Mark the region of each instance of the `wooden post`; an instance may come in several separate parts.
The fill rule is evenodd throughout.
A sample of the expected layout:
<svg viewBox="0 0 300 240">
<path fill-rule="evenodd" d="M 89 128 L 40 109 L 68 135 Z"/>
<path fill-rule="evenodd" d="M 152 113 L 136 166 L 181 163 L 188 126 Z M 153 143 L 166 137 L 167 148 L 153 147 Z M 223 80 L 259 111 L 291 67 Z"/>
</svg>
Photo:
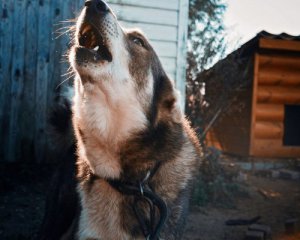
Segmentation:
<svg viewBox="0 0 300 240">
<path fill-rule="evenodd" d="M 250 132 L 250 144 L 249 151 L 251 157 L 254 154 L 253 149 L 255 137 L 254 129 L 255 131 L 256 113 L 257 95 L 258 74 L 259 68 L 259 55 L 260 54 L 256 53 L 254 59 L 254 71 L 253 78 L 254 76 L 253 82 L 252 101 L 251 119 Z"/>
<path fill-rule="evenodd" d="M 46 142 L 46 135 L 47 109 L 47 96 L 48 74 L 49 56 L 50 58 L 49 48 L 50 34 L 51 28 L 49 28 L 50 24 L 50 16 L 49 18 L 50 10 L 50 0 L 39 1 L 39 10 L 38 33 L 38 55 L 37 68 L 36 89 L 36 93 L 35 106 L 36 104 L 35 122 L 36 126 L 35 131 L 35 137 L 34 141 L 35 149 L 35 156 L 37 161 L 39 162 L 43 161 L 45 157 Z"/>
<path fill-rule="evenodd" d="M 24 55 L 25 63 L 24 84 L 24 88 L 22 96 L 22 100 L 21 123 L 20 121 L 21 129 L 21 137 L 23 142 L 21 149 L 22 155 L 22 159 L 29 158 L 33 161 L 34 155 L 34 145 L 35 123 L 35 98 L 36 90 L 35 86 L 36 78 L 37 54 L 37 49 L 38 41 L 37 43 L 38 29 L 38 1 L 28 1 L 26 13 L 26 21 L 25 44 L 25 57 Z"/>
<path fill-rule="evenodd" d="M 0 161 L 8 161 L 8 148 L 9 120 L 10 116 L 9 112 L 10 104 L 10 91 L 11 77 L 10 68 L 12 59 L 13 25 L 14 20 L 13 15 L 14 14 L 13 7 L 14 1 L 1 1 L 0 6 L 1 13 L 0 18 L 0 33 L 1 31 L 0 40 Z"/>
<path fill-rule="evenodd" d="M 8 144 L 8 161 L 16 161 L 20 156 L 20 148 L 21 144 L 20 137 L 20 117 L 21 107 L 20 109 L 21 101 L 21 97 L 23 92 L 24 84 L 24 54 L 25 32 L 25 23 L 26 15 L 25 11 L 26 7 L 26 1 L 14 0 L 14 22 L 12 34 L 13 34 L 12 57 L 12 66 L 10 80 L 11 78 L 10 99 L 10 119 L 9 123 Z M 18 19 L 23 19 L 23 21 L 19 21 Z"/>
</svg>

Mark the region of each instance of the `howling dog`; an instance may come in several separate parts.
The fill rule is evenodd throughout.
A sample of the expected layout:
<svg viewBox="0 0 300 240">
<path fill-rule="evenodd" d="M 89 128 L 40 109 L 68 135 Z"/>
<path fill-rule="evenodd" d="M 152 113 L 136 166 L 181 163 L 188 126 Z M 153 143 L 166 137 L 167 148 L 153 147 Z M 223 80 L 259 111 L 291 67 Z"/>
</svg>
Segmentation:
<svg viewBox="0 0 300 240">
<path fill-rule="evenodd" d="M 198 170 L 201 151 L 197 138 L 180 109 L 177 91 L 162 67 L 158 57 L 146 38 L 140 31 L 124 29 L 119 24 L 115 15 L 106 3 L 100 0 L 87 0 L 77 21 L 76 26 L 75 40 L 69 54 L 69 61 L 76 75 L 74 86 L 74 96 L 72 100 L 72 127 L 74 134 L 76 153 L 76 184 L 76 189 L 77 207 L 73 207 L 73 202 L 65 203 L 63 212 L 68 207 L 68 213 L 74 211 L 68 219 L 69 224 L 61 220 L 60 232 L 54 239 L 103 240 L 160 239 L 180 239 L 183 233 L 192 183 Z M 53 226 L 46 236 L 39 239 L 52 239 L 48 236 L 55 232 Z M 64 187 L 65 191 L 72 191 L 71 188 Z"/>
</svg>

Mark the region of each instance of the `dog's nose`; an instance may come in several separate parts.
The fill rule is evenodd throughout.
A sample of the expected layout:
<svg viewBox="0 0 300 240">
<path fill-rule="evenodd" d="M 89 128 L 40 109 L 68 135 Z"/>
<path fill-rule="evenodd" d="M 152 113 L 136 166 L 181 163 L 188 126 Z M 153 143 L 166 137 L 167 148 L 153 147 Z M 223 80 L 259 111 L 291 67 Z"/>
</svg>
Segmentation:
<svg viewBox="0 0 300 240">
<path fill-rule="evenodd" d="M 109 8 L 105 2 L 101 0 L 86 0 L 85 2 L 85 6 L 88 8 L 92 8 L 97 11 L 100 12 L 108 12 L 109 10 Z"/>
</svg>

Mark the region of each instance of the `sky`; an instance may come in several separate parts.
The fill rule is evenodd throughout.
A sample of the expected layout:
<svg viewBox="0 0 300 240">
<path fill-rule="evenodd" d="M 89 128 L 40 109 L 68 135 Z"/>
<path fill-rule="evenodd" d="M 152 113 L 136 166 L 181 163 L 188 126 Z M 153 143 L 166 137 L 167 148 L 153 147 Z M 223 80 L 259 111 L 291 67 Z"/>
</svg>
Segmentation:
<svg viewBox="0 0 300 240">
<path fill-rule="evenodd" d="M 225 14 L 224 22 L 227 30 L 229 43 L 229 51 L 231 51 L 252 38 L 263 29 L 274 34 L 285 32 L 292 35 L 300 35 L 300 0 L 227 0 L 227 10 Z"/>
</svg>

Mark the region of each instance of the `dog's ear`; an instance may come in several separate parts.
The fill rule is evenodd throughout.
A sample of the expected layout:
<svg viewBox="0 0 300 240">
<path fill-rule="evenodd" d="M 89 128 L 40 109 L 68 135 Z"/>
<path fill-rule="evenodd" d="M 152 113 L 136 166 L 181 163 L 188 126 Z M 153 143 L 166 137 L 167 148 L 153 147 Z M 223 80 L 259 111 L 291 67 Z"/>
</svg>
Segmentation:
<svg viewBox="0 0 300 240">
<path fill-rule="evenodd" d="M 180 96 L 179 91 L 176 90 L 173 82 L 164 71 L 162 66 L 157 56 L 153 60 L 152 70 L 152 74 L 154 79 L 154 93 L 153 97 L 152 108 L 150 112 L 150 121 L 155 125 L 160 122 L 167 122 L 178 123 L 182 122 L 183 118 L 183 114 L 180 105 Z"/>
<path fill-rule="evenodd" d="M 183 114 L 184 115 L 182 111 L 180 103 L 181 97 L 181 96 L 180 92 L 176 89 L 174 87 L 175 100 L 174 105 L 172 111 L 172 117 L 174 121 L 178 123 L 181 122 L 182 122 L 183 118 Z"/>
<path fill-rule="evenodd" d="M 168 79 L 169 83 L 168 82 L 169 87 L 168 91 L 162 96 L 161 102 L 159 110 L 159 117 L 163 119 L 177 123 L 181 122 L 183 118 L 183 114 L 181 109 L 180 107 L 179 98 L 180 96 L 179 91 L 176 90 L 172 82 Z"/>
<path fill-rule="evenodd" d="M 183 114 L 181 109 L 180 106 L 180 95 L 179 91 L 176 90 L 172 81 L 165 75 L 162 79 L 162 80 L 159 91 L 160 95 L 158 99 L 159 99 L 157 106 L 158 107 L 157 112 L 157 117 L 156 122 L 160 122 L 161 121 L 166 122 L 181 123 L 183 118 Z"/>
</svg>

